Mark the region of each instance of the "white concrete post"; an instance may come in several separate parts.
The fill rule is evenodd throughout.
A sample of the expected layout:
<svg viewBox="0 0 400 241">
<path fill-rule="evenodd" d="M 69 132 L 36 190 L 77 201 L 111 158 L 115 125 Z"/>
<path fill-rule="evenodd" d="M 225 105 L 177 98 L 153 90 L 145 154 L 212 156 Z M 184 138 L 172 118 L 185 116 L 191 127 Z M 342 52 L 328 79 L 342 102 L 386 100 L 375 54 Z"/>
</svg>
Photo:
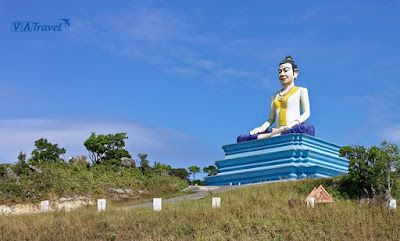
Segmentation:
<svg viewBox="0 0 400 241">
<path fill-rule="evenodd" d="M 389 209 L 391 209 L 396 210 L 397 208 L 396 201 L 397 203 L 396 199 L 391 199 L 389 202 Z"/>
<path fill-rule="evenodd" d="M 106 199 L 98 199 L 97 202 L 97 206 L 98 212 L 103 211 L 107 210 L 106 209 Z"/>
<path fill-rule="evenodd" d="M 307 198 L 307 207 L 311 207 L 314 208 L 314 199 L 312 196 L 311 198 Z"/>
<path fill-rule="evenodd" d="M 221 198 L 219 197 L 213 197 L 212 200 L 212 208 L 220 208 L 221 206 Z"/>
<path fill-rule="evenodd" d="M 153 210 L 156 211 L 161 211 L 162 207 L 162 199 L 160 198 L 153 198 Z"/>
<path fill-rule="evenodd" d="M 47 200 L 43 201 L 41 201 L 41 206 L 40 211 L 43 212 L 48 212 L 49 210 L 49 201 Z"/>
</svg>

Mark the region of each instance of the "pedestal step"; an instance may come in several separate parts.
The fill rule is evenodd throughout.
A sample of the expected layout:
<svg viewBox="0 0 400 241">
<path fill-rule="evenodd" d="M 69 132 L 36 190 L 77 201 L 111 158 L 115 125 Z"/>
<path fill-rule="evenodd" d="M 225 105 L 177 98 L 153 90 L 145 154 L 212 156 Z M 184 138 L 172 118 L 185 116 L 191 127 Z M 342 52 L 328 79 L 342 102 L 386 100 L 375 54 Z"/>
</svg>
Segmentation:
<svg viewBox="0 0 400 241">
<path fill-rule="evenodd" d="M 223 146 L 225 153 L 225 158 L 215 163 L 218 168 L 218 173 L 216 176 L 206 177 L 205 181 L 207 185 L 226 185 L 238 183 L 244 184 L 282 180 L 291 180 L 300 179 L 308 177 L 331 177 L 347 173 L 348 167 L 348 160 L 339 157 L 339 152 L 340 146 L 328 142 L 314 137 L 303 134 L 288 134 L 290 135 L 279 136 L 268 139 L 237 143 Z"/>
</svg>

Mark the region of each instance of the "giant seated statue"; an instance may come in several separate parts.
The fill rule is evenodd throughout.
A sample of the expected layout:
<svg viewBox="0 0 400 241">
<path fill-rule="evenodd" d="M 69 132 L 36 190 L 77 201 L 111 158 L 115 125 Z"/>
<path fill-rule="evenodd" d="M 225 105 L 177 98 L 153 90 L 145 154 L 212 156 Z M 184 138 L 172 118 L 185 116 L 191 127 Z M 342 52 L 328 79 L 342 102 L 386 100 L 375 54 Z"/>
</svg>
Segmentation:
<svg viewBox="0 0 400 241">
<path fill-rule="evenodd" d="M 270 107 L 269 118 L 263 125 L 254 129 L 248 134 L 241 135 L 237 138 L 237 142 L 249 141 L 251 140 L 268 138 L 280 135 L 295 133 L 301 133 L 315 136 L 315 130 L 313 125 L 305 122 L 310 116 L 310 106 L 308 92 L 306 88 L 294 86 L 294 82 L 297 78 L 299 71 L 296 64 L 289 55 L 284 60 L 280 62 L 278 71 L 279 73 L 279 80 L 283 87 L 280 91 L 272 95 Z M 276 122 L 275 126 L 271 128 L 272 124 Z"/>
</svg>

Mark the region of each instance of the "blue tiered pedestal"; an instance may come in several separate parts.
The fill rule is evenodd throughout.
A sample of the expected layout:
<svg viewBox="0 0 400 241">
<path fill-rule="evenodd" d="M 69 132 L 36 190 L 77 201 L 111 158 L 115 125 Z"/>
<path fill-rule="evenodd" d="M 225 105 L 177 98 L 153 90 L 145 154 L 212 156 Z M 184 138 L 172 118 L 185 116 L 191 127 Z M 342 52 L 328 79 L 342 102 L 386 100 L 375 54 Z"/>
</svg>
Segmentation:
<svg viewBox="0 0 400 241">
<path fill-rule="evenodd" d="M 204 182 L 208 185 L 233 185 L 284 180 L 294 180 L 309 177 L 319 178 L 320 177 L 334 177 L 348 172 L 348 160 L 339 157 L 339 152 L 340 146 L 305 134 L 288 134 L 267 139 L 244 142 L 226 145 L 222 147 L 225 152 L 225 158 L 215 163 L 218 168 L 218 174 L 215 176 L 206 177 Z"/>
</svg>

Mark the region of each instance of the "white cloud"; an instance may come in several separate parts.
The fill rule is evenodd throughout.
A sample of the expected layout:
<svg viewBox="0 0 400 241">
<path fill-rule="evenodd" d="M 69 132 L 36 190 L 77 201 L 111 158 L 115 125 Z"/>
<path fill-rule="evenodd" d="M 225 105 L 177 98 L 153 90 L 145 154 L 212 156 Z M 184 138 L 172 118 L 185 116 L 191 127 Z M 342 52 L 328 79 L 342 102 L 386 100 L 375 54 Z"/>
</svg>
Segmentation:
<svg viewBox="0 0 400 241">
<path fill-rule="evenodd" d="M 76 20 L 75 26 L 70 28 L 78 42 L 92 45 L 94 44 L 112 53 L 130 57 L 143 59 L 152 62 L 158 63 L 160 58 L 166 61 L 164 58 L 173 57 L 177 49 L 181 49 L 184 44 L 199 38 L 192 38 L 190 33 L 191 25 L 177 16 L 168 11 L 162 9 L 146 8 L 128 8 L 127 10 L 97 16 L 93 18 Z"/>
<path fill-rule="evenodd" d="M 349 97 L 349 102 L 351 102 L 360 109 L 364 109 L 365 116 L 358 117 L 360 123 L 357 128 L 353 128 L 357 131 L 360 142 L 365 139 L 374 138 L 374 145 L 378 144 L 376 140 L 380 141 L 383 140 L 394 142 L 400 142 L 400 125 L 398 125 L 398 116 L 396 110 L 399 104 L 398 97 L 400 93 L 400 89 L 393 87 L 389 88 L 391 89 L 385 88 L 382 90 L 367 90 L 363 96 L 355 96 Z M 353 136 L 353 132 L 351 131 L 346 134 Z"/>
<path fill-rule="evenodd" d="M 224 77 L 241 78 L 249 78 L 256 77 L 257 75 L 256 73 L 252 72 L 244 71 L 231 68 L 221 68 L 216 71 L 217 76 Z"/>
<path fill-rule="evenodd" d="M 213 47 L 226 44 L 207 33 L 199 31 L 195 25 L 191 24 L 191 19 L 186 16 L 180 16 L 163 9 L 148 8 L 144 7 L 127 9 L 121 12 L 108 13 L 105 15 L 89 19 L 76 20 L 75 26 L 71 30 L 79 44 L 95 45 L 113 54 L 141 60 L 157 65 L 164 71 L 189 78 L 196 78 L 205 76 L 213 82 L 221 81 L 223 83 L 233 78 L 254 78 L 258 74 L 221 65 L 208 58 L 204 58 L 201 53 L 192 50 L 201 45 L 213 43 Z M 209 78 L 206 76 L 213 76 Z"/>
<path fill-rule="evenodd" d="M 260 78 L 258 82 L 254 82 L 255 86 L 253 87 L 257 88 L 268 89 L 268 90 L 272 89 L 277 90 L 282 87 L 280 85 L 279 87 L 278 81 L 277 81 L 271 77 L 267 76 L 263 76 L 265 77 Z"/>
<path fill-rule="evenodd" d="M 221 84 L 228 83 L 239 79 L 242 81 L 256 81 L 260 79 L 260 77 L 258 73 L 254 72 L 245 71 L 233 68 L 217 68 L 209 74 L 206 78 L 207 82 L 211 83 L 212 84 L 216 84 L 214 83 Z"/>
<path fill-rule="evenodd" d="M 186 62 L 192 65 L 192 66 L 204 69 L 211 69 L 217 66 L 213 61 L 206 59 L 202 59 L 186 58 Z"/>
<path fill-rule="evenodd" d="M 195 68 L 189 67 L 174 66 L 166 68 L 165 67 L 165 71 L 168 72 L 172 73 L 188 78 L 195 78 L 199 73 Z"/>
<path fill-rule="evenodd" d="M 397 112 L 392 110 L 396 110 L 399 103 L 398 97 L 400 93 L 400 89 L 395 87 L 390 87 L 390 89 L 385 88 L 385 90 L 377 91 L 379 90 L 372 90 L 368 91 L 365 95 L 361 96 L 356 96 L 349 98 L 350 101 L 354 101 L 359 103 L 359 105 L 366 109 L 366 118 L 369 124 L 376 126 L 395 126 L 396 121 L 397 117 Z"/>
<path fill-rule="evenodd" d="M 189 164 L 188 161 L 198 164 L 207 160 L 211 163 L 216 159 L 216 156 L 209 155 L 209 153 L 216 153 L 216 150 L 205 150 L 207 145 L 193 137 L 179 131 L 163 127 L 154 127 L 144 126 L 137 123 L 112 120 L 76 119 L 4 119 L 0 121 L 0 163 L 15 163 L 20 150 L 27 153 L 28 157 L 34 148 L 34 141 L 44 137 L 51 143 L 57 143 L 59 147 L 66 148 L 67 152 L 63 158 L 67 160 L 69 156 L 84 155 L 88 154 L 83 144 L 86 139 L 90 136 L 91 132 L 96 132 L 96 134 L 104 134 L 125 132 L 129 138 L 126 142 L 126 148 L 134 159 L 140 153 L 148 153 L 150 162 L 157 161 L 162 162 L 170 165 L 174 167 L 185 167 Z"/>
<path fill-rule="evenodd" d="M 383 139 L 384 140 L 394 142 L 400 142 L 400 125 L 391 125 L 393 126 L 388 126 L 383 129 L 383 130 L 380 134 Z"/>
</svg>

